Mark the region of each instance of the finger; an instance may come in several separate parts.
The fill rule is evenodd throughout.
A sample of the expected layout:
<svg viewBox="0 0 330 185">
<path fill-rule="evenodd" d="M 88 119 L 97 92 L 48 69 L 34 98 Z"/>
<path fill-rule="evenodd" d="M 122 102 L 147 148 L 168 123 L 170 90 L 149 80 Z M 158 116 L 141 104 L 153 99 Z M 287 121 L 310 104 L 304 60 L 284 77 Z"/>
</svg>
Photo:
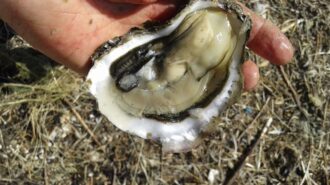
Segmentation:
<svg viewBox="0 0 330 185">
<path fill-rule="evenodd" d="M 242 71 L 244 78 L 244 90 L 246 91 L 250 91 L 254 89 L 257 85 L 260 78 L 259 71 L 259 70 L 256 64 L 250 60 L 246 61 L 245 61 L 242 67 Z"/>
<path fill-rule="evenodd" d="M 124 3 L 139 4 L 145 4 L 157 2 L 157 0 L 108 0 L 109 2 L 118 3 Z"/>
<path fill-rule="evenodd" d="M 248 43 L 248 47 L 257 54 L 273 63 L 279 65 L 288 63 L 293 57 L 294 53 L 294 49 L 291 43 L 287 37 L 281 32 L 279 28 L 269 21 L 266 20 L 261 17 L 246 7 L 240 3 L 245 13 L 251 17 L 253 25 Z"/>
</svg>

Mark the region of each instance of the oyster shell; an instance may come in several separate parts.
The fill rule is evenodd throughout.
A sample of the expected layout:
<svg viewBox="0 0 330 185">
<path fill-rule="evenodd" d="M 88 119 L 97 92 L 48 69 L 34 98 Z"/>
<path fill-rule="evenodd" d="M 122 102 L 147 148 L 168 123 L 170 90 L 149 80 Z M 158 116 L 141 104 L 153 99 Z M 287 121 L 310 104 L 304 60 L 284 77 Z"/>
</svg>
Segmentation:
<svg viewBox="0 0 330 185">
<path fill-rule="evenodd" d="M 92 58 L 95 63 L 89 73 L 87 78 L 90 82 L 90 91 L 96 98 L 101 112 L 115 125 L 122 130 L 142 137 L 162 142 L 164 151 L 177 151 L 188 150 L 197 144 L 199 136 L 205 129 L 211 125 L 213 119 L 240 95 L 243 83 L 240 70 L 246 44 L 251 26 L 250 19 L 243 14 L 241 9 L 237 4 L 218 1 L 204 0 L 193 0 L 175 17 L 163 25 L 154 25 L 143 28 L 135 28 L 123 36 L 110 40 L 97 50 Z"/>
</svg>

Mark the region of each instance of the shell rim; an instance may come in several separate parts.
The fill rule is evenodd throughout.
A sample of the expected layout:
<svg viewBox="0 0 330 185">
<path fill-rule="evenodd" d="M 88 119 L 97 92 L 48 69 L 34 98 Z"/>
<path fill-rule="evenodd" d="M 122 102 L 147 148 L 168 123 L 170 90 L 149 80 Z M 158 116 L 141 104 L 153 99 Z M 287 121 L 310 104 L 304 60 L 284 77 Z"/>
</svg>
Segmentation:
<svg viewBox="0 0 330 185">
<path fill-rule="evenodd" d="M 239 55 L 241 59 L 236 59 L 235 62 L 231 62 L 229 69 L 229 76 L 227 82 L 225 83 L 224 90 L 229 97 L 219 108 L 217 105 L 217 110 L 211 109 L 212 114 L 216 115 L 208 118 L 200 118 L 199 123 L 193 120 L 190 120 L 196 128 L 188 127 L 186 128 L 184 133 L 176 134 L 170 134 L 172 137 L 166 137 L 159 135 L 153 135 L 148 132 L 134 131 L 134 129 L 124 128 L 112 121 L 107 114 L 103 112 L 99 101 L 97 101 L 101 112 L 117 127 L 124 131 L 128 132 L 143 138 L 159 141 L 162 143 L 165 150 L 178 151 L 186 150 L 197 143 L 195 141 L 199 140 L 199 134 L 204 130 L 211 125 L 211 119 L 217 116 L 232 103 L 235 98 L 241 94 L 241 90 L 243 85 L 241 72 L 238 66 L 244 61 L 244 48 L 242 48 Z M 87 77 L 87 80 L 91 81 L 90 87 L 90 91 L 97 99 L 95 89 L 93 89 L 93 76 L 92 78 L 93 71 L 99 64 L 103 57 L 112 50 L 126 43 L 123 38 L 129 39 L 131 37 L 135 36 L 136 31 L 139 34 L 140 29 L 133 28 L 126 34 L 120 37 L 117 37 L 108 41 L 95 51 L 95 53 L 92 57 L 94 64 Z M 212 1 L 194 0 L 185 8 L 181 11 L 185 11 L 187 8 L 195 3 L 200 3 L 206 5 L 220 8 L 226 11 L 230 11 L 236 14 L 238 18 L 242 23 L 245 35 L 245 38 L 242 43 L 245 47 L 251 27 L 251 22 L 250 18 L 242 13 L 243 12 L 241 8 L 238 4 L 231 2 L 223 3 L 219 1 L 216 3 Z M 202 110 L 196 108 L 191 111 L 191 113 L 198 115 Z M 180 13 L 172 19 L 165 25 L 172 23 L 180 17 Z M 180 122 L 176 124 L 171 123 L 172 126 L 179 126 L 184 122 Z M 222 90 L 219 95 L 224 93 Z M 113 62 L 109 62 L 109 66 Z M 229 85 L 232 81 L 233 85 Z M 218 99 L 217 95 L 214 99 Z M 234 52 L 237 52 L 237 47 Z M 214 100 L 210 103 L 213 104 Z M 140 121 L 144 121 L 141 118 Z M 177 143 L 179 147 L 176 147 Z"/>
</svg>

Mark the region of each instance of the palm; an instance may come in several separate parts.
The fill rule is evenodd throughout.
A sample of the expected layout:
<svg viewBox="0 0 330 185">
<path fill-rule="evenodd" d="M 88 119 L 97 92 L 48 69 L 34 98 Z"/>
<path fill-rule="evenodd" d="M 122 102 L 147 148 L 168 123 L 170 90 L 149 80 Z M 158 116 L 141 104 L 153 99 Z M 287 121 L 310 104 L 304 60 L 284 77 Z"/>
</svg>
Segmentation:
<svg viewBox="0 0 330 185">
<path fill-rule="evenodd" d="M 16 30 L 34 46 L 59 62 L 64 61 L 81 61 L 80 63 L 72 62 L 71 68 L 83 72 L 87 70 L 90 64 L 88 61 L 90 56 L 97 47 L 105 41 L 115 36 L 121 35 L 126 32 L 129 28 L 139 25 L 147 20 L 161 18 L 168 15 L 174 10 L 173 6 L 169 6 L 169 3 L 160 3 L 149 5 L 129 5 L 115 4 L 104 1 L 86 0 L 87 1 L 73 0 L 68 1 L 38 0 L 33 0 L 29 1 L 20 1 L 19 5 L 25 11 L 15 12 L 17 20 L 25 20 L 13 25 Z M 41 7 L 37 11 L 35 7 Z"/>
<path fill-rule="evenodd" d="M 115 36 L 121 35 L 128 31 L 129 28 L 139 25 L 147 20 L 163 19 L 174 13 L 178 3 L 186 2 L 182 0 L 56 0 L 31 0 L 27 1 L 21 0 L 1 0 L 0 13 L 0 17 L 10 24 L 19 34 L 35 47 L 53 59 L 64 64 L 75 71 L 82 73 L 86 73 L 91 67 L 90 56 L 97 47 L 107 40 Z M 289 40 L 281 32 L 278 27 L 260 17 L 242 5 L 244 9 L 245 13 L 250 15 L 252 19 L 253 25 L 248 45 L 252 51 L 276 64 L 284 64 L 290 61 L 292 58 L 294 50 Z M 252 89 L 257 83 L 259 77 L 258 68 L 252 61 L 243 63 L 243 74 L 245 78 L 245 89 Z M 111 2 L 148 3 L 144 5 L 120 4 L 109 3 Z"/>
</svg>

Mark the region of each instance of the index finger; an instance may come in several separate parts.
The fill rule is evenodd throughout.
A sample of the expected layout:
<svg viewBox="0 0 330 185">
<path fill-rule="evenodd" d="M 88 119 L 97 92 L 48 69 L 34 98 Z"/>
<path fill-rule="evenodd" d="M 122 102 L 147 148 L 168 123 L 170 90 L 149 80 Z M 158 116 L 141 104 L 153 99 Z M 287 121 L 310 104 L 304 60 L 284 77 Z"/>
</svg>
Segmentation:
<svg viewBox="0 0 330 185">
<path fill-rule="evenodd" d="M 290 62 L 293 57 L 294 53 L 294 49 L 291 43 L 287 37 L 282 33 L 278 27 L 269 21 L 264 19 L 243 5 L 241 4 L 245 14 L 249 16 L 252 20 L 252 28 L 249 39 L 248 43 L 248 47 L 254 52 L 274 64 L 281 65 Z"/>
</svg>

